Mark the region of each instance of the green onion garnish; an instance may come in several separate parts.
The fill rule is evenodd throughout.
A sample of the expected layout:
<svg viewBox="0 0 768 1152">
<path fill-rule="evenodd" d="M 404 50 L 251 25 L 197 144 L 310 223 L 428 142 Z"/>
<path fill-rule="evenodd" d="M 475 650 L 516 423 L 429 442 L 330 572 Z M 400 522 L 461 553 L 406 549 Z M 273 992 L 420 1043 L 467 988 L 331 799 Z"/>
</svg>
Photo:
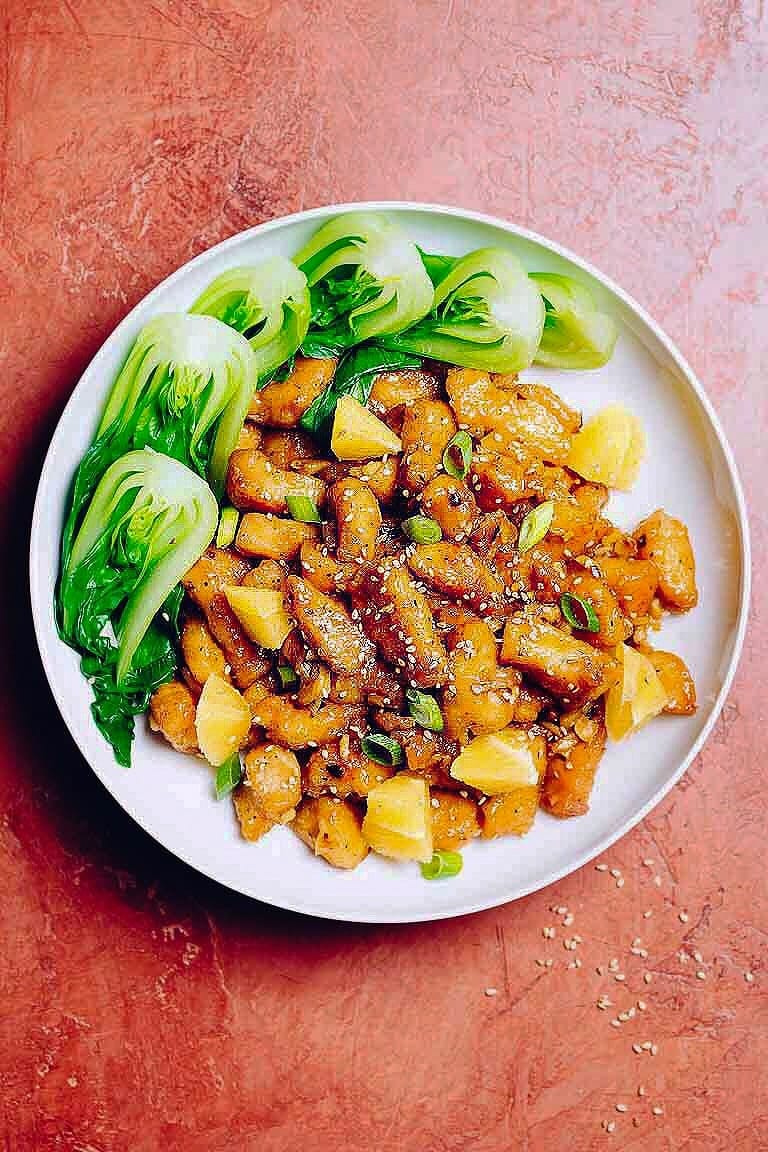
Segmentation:
<svg viewBox="0 0 768 1152">
<path fill-rule="evenodd" d="M 434 520 L 422 515 L 415 515 L 402 522 L 402 530 L 409 539 L 418 544 L 429 544 L 439 542 L 442 538 L 441 526 Z"/>
<path fill-rule="evenodd" d="M 470 467 L 472 454 L 472 439 L 466 431 L 458 431 L 449 442 L 443 453 L 442 462 L 444 468 L 447 473 L 457 479 L 465 479 Z"/>
<path fill-rule="evenodd" d="M 216 548 L 225 548 L 232 544 L 236 536 L 239 520 L 239 512 L 233 507 L 227 506 L 222 509 L 219 522 L 216 538 Z"/>
<path fill-rule="evenodd" d="M 218 767 L 216 777 L 216 791 L 217 799 L 221 799 L 232 791 L 240 782 L 242 778 L 242 767 L 239 752 L 235 752 Z"/>
<path fill-rule="evenodd" d="M 463 865 L 463 859 L 461 853 L 452 851 L 436 851 L 429 862 L 422 863 L 420 867 L 423 878 L 429 880 L 454 877 L 461 872 Z"/>
<path fill-rule="evenodd" d="M 593 607 L 588 601 L 569 593 L 564 593 L 560 599 L 560 607 L 564 617 L 570 626 L 576 629 L 593 633 L 598 633 L 600 629 L 599 619 Z"/>
<path fill-rule="evenodd" d="M 315 504 L 307 497 L 303 495 L 287 495 L 286 501 L 290 515 L 296 521 L 306 523 L 321 523 L 319 512 Z"/>
<path fill-rule="evenodd" d="M 279 664 L 277 668 L 277 672 L 282 690 L 290 692 L 299 687 L 300 679 L 293 667 L 287 664 Z"/>
<path fill-rule="evenodd" d="M 541 541 L 546 535 L 551 525 L 554 514 L 554 502 L 546 501 L 531 510 L 523 519 L 520 528 L 517 546 L 518 553 L 522 555 Z"/>
<path fill-rule="evenodd" d="M 443 718 L 440 708 L 433 696 L 413 689 L 406 690 L 405 698 L 410 716 L 423 728 L 436 731 L 443 731 Z"/>
<path fill-rule="evenodd" d="M 366 736 L 361 743 L 362 750 L 365 756 L 377 763 L 388 766 L 397 766 L 403 762 L 403 750 L 400 744 L 388 736 L 377 733 L 373 733 Z"/>
</svg>

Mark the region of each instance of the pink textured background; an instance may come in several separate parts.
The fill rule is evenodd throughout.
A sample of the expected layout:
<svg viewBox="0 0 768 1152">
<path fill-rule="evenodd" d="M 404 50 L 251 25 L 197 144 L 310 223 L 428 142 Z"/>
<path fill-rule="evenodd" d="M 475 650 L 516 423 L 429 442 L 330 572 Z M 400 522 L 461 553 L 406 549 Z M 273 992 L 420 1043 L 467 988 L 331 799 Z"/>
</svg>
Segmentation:
<svg viewBox="0 0 768 1152">
<path fill-rule="evenodd" d="M 9 1150 L 244 1152 L 364 1152 L 585 1152 L 596 1149 L 752 1152 L 768 1148 L 768 1046 L 765 774 L 767 521 L 765 512 L 767 321 L 768 20 L 761 0 L 545 0 L 538 4 L 484 0 L 157 0 L 7 0 L 1 4 L 0 301 L 0 606 L 0 1145 Z M 327 201 L 414 197 L 497 213 L 564 241 L 617 279 L 660 319 L 703 378 L 734 445 L 751 505 L 755 562 L 754 619 L 735 689 L 707 748 L 672 796 L 608 855 L 626 885 L 589 866 L 552 889 L 508 907 L 455 922 L 398 929 L 332 925 L 279 913 L 222 891 L 168 857 L 117 809 L 73 749 L 41 677 L 26 606 L 25 552 L 33 491 L 47 440 L 79 373 L 116 322 L 158 280 L 206 245 L 266 218 Z M 616 1027 L 609 1022 L 640 998 L 648 1008 Z M 575 922 L 564 928 L 550 905 L 570 908 Z M 613 956 L 627 979 L 617 983 L 606 968 Z M 582 938 L 575 952 L 561 946 L 573 932 Z M 648 957 L 628 954 L 637 935 Z M 657 1054 L 631 1049 L 648 1040 Z"/>
</svg>

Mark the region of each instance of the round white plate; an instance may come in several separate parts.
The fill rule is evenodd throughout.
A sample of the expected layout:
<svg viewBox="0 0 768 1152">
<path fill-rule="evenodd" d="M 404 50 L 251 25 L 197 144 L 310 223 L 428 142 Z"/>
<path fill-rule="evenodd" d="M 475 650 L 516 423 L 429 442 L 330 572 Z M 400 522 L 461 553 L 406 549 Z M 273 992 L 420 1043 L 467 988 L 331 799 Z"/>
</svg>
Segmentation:
<svg viewBox="0 0 768 1152">
<path fill-rule="evenodd" d="M 56 702 L 79 748 L 105 786 L 132 817 L 172 853 L 222 884 L 271 904 L 323 917 L 372 922 L 406 922 L 442 918 L 494 906 L 544 887 L 593 858 L 636 824 L 672 788 L 700 749 L 725 701 L 741 648 L 749 601 L 749 542 L 745 507 L 731 452 L 708 399 L 681 355 L 652 319 L 612 282 L 560 246 L 497 219 L 455 209 L 398 202 L 320 208 L 266 223 L 227 240 L 189 262 L 152 291 L 116 328 L 85 371 L 57 426 L 42 471 L 32 525 L 30 567 L 32 607 L 41 656 Z M 95 430 L 109 388 L 138 331 L 155 313 L 187 309 L 206 284 L 223 270 L 274 254 L 293 255 L 322 222 L 352 208 L 387 211 L 426 250 L 458 254 L 486 245 L 509 246 L 529 269 L 574 273 L 586 280 L 619 322 L 620 336 L 612 361 L 599 371 L 566 373 L 532 368 L 524 377 L 544 380 L 587 417 L 610 401 L 621 401 L 642 419 L 649 451 L 632 493 L 612 496 L 608 515 L 627 529 L 660 505 L 688 524 L 696 553 L 700 606 L 688 615 L 667 618 L 655 644 L 681 654 L 694 674 L 700 703 L 696 716 L 660 718 L 622 744 L 610 745 L 599 770 L 587 816 L 562 822 L 540 812 L 528 837 L 473 843 L 466 849 L 462 875 L 447 882 L 423 882 L 415 865 L 391 863 L 372 855 L 354 872 L 339 872 L 316 860 L 289 829 L 276 829 L 255 845 L 240 838 L 231 802 L 216 802 L 211 773 L 196 759 L 177 753 L 149 732 L 139 717 L 131 769 L 120 768 L 90 717 L 90 689 L 78 671 L 78 657 L 57 637 L 52 607 L 63 515 L 71 477 Z"/>
</svg>

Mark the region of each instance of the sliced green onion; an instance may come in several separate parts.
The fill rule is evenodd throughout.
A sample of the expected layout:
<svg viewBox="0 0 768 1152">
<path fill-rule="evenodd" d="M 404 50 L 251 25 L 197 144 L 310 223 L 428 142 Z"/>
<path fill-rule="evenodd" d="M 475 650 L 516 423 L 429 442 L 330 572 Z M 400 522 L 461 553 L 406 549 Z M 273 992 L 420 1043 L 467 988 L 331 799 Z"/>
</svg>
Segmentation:
<svg viewBox="0 0 768 1152">
<path fill-rule="evenodd" d="M 531 510 L 524 518 L 520 527 L 517 548 L 518 553 L 522 555 L 541 541 L 546 535 L 551 525 L 554 514 L 554 502 L 546 501 Z"/>
<path fill-rule="evenodd" d="M 222 507 L 216 538 L 216 548 L 228 548 L 233 542 L 237 532 L 239 521 L 239 514 L 238 510 L 230 506 Z"/>
<path fill-rule="evenodd" d="M 292 691 L 299 686 L 300 679 L 293 667 L 287 664 L 280 664 L 277 668 L 277 672 L 280 682 L 281 687 L 283 691 Z"/>
<path fill-rule="evenodd" d="M 588 601 L 569 593 L 564 593 L 560 599 L 560 608 L 568 624 L 577 629 L 594 633 L 598 633 L 600 629 L 599 620 L 593 607 Z"/>
<path fill-rule="evenodd" d="M 443 731 L 443 717 L 437 701 L 430 695 L 416 690 L 410 689 L 406 691 L 405 697 L 410 715 L 422 728 L 437 731 Z"/>
<path fill-rule="evenodd" d="M 420 867 L 423 878 L 429 880 L 454 877 L 461 872 L 463 865 L 463 859 L 461 853 L 452 851 L 436 851 L 429 862 L 422 863 Z"/>
<path fill-rule="evenodd" d="M 440 526 L 434 519 L 421 515 L 415 515 L 402 522 L 402 530 L 409 539 L 418 544 L 429 544 L 438 542 L 443 538 Z"/>
<path fill-rule="evenodd" d="M 216 777 L 216 789 L 217 799 L 221 799 L 232 791 L 240 782 L 242 778 L 242 767 L 239 752 L 235 752 L 218 767 Z"/>
<path fill-rule="evenodd" d="M 307 497 L 303 495 L 287 495 L 286 501 L 290 515 L 296 521 L 306 523 L 320 523 L 321 521 L 317 506 Z"/>
<path fill-rule="evenodd" d="M 458 431 L 449 442 L 443 453 L 442 462 L 444 468 L 447 473 L 457 479 L 465 479 L 470 467 L 472 454 L 472 439 L 466 431 Z"/>
<path fill-rule="evenodd" d="M 398 742 L 383 734 L 374 733 L 366 736 L 362 741 L 361 745 L 363 753 L 370 759 L 377 763 L 388 766 L 397 766 L 403 762 L 403 748 Z"/>
</svg>

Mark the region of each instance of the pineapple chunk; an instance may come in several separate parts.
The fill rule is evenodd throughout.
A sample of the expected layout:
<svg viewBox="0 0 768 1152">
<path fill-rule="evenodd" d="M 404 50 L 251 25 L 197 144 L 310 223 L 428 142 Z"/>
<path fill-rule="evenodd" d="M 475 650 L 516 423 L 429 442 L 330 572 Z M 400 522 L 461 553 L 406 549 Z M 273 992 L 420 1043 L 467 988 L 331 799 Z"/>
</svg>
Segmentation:
<svg viewBox="0 0 768 1152">
<path fill-rule="evenodd" d="M 649 658 L 626 644 L 622 644 L 616 647 L 616 655 L 621 664 L 621 675 L 618 683 L 609 690 L 606 699 L 606 723 L 610 737 L 617 741 L 634 731 L 647 721 L 661 712 L 667 703 L 667 695 L 657 672 Z"/>
<path fill-rule="evenodd" d="M 346 395 L 339 398 L 334 417 L 331 441 L 331 449 L 339 460 L 360 460 L 380 457 L 401 452 L 402 448 L 401 440 L 380 420 L 352 396 Z"/>
<path fill-rule="evenodd" d="M 467 745 L 450 767 L 450 776 L 489 795 L 494 795 L 511 792 L 521 788 L 538 786 L 546 765 L 546 743 L 543 736 L 530 737 L 527 729 L 510 726 L 498 732 L 477 737 Z"/>
<path fill-rule="evenodd" d="M 195 723 L 199 747 L 206 759 L 214 766 L 219 766 L 243 745 L 249 733 L 251 722 L 251 713 L 248 703 L 236 689 L 214 672 L 206 681 L 197 704 Z"/>
<path fill-rule="evenodd" d="M 367 809 L 362 828 L 364 838 L 374 851 L 389 857 L 422 861 L 430 861 L 433 851 L 432 827 L 428 785 L 424 779 L 412 777 L 401 773 L 372 789 L 367 796 Z"/>
<path fill-rule="evenodd" d="M 247 586 L 226 586 L 224 591 L 229 604 L 250 640 L 268 649 L 279 649 L 294 625 L 286 609 L 283 593 L 278 590 Z"/>
<path fill-rule="evenodd" d="M 574 437 L 567 460 L 567 466 L 589 481 L 624 490 L 630 489 L 636 478 L 645 452 L 645 437 L 642 426 L 637 417 L 620 405 L 612 405 L 603 409 L 590 419 Z"/>
</svg>

